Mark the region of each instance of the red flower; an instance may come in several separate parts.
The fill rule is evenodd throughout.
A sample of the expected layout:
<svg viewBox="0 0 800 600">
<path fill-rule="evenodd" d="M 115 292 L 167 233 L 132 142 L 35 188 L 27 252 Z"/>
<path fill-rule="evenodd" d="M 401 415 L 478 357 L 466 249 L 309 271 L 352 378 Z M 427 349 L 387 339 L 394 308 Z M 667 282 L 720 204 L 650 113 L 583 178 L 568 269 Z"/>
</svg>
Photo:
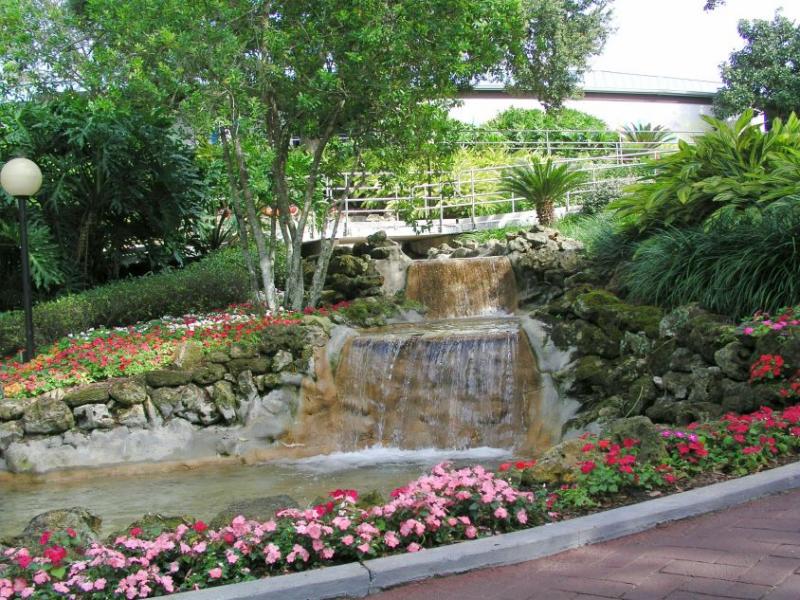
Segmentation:
<svg viewBox="0 0 800 600">
<path fill-rule="evenodd" d="M 586 453 L 591 451 L 595 448 L 594 444 L 590 443 L 586 443 L 581 449 L 583 453 Z"/>
<path fill-rule="evenodd" d="M 223 539 L 227 544 L 232 545 L 235 541 L 235 537 L 232 532 L 227 532 L 223 535 Z"/>
<path fill-rule="evenodd" d="M 135 527 L 130 530 L 130 536 L 135 538 L 142 534 L 143 530 L 139 527 Z"/>
<path fill-rule="evenodd" d="M 759 446 L 750 446 L 742 449 L 743 454 L 747 455 L 752 454 L 758 453 L 763 449 Z"/>
<path fill-rule="evenodd" d="M 610 440 L 600 440 L 597 445 L 599 448 L 604 449 L 608 449 L 611 445 L 611 444 Z"/>
<path fill-rule="evenodd" d="M 623 440 L 623 446 L 626 448 L 631 448 L 639 443 L 639 441 L 634 439 L 628 438 L 627 438 Z"/>
<path fill-rule="evenodd" d="M 329 492 L 329 496 L 336 500 L 348 500 L 355 503 L 358 499 L 358 493 L 356 490 L 346 489 L 338 489 L 331 492 Z"/>
<path fill-rule="evenodd" d="M 592 472 L 596 467 L 595 462 L 591 461 L 585 461 L 580 464 L 580 469 L 583 474 L 588 474 Z"/>
<path fill-rule="evenodd" d="M 71 538 L 75 538 L 77 535 L 77 533 L 73 528 L 69 527 L 66 530 L 67 535 Z"/>
<path fill-rule="evenodd" d="M 523 470 L 527 467 L 527 463 L 523 461 L 519 461 L 515 463 L 515 468 L 519 470 Z"/>
<path fill-rule="evenodd" d="M 67 555 L 67 551 L 63 547 L 59 546 L 53 546 L 46 549 L 44 553 L 45 558 L 49 559 L 54 566 L 58 566 L 61 562 Z"/>
<path fill-rule="evenodd" d="M 672 474 L 665 474 L 664 477 L 664 481 L 669 484 L 674 484 L 677 480 L 677 478 Z"/>
<path fill-rule="evenodd" d="M 208 526 L 201 520 L 199 520 L 194 523 L 193 527 L 194 531 L 198 533 L 202 533 L 208 529 Z"/>
<path fill-rule="evenodd" d="M 509 470 L 511 466 L 511 464 L 509 463 L 502 463 L 499 467 L 499 471 L 501 472 L 505 472 Z"/>
<path fill-rule="evenodd" d="M 16 559 L 17 563 L 21 568 L 25 569 L 29 566 L 32 561 L 32 557 L 27 554 L 19 554 Z"/>
<path fill-rule="evenodd" d="M 43 532 L 39 540 L 39 544 L 44 546 L 48 543 L 52 535 L 50 531 L 47 531 Z"/>
</svg>

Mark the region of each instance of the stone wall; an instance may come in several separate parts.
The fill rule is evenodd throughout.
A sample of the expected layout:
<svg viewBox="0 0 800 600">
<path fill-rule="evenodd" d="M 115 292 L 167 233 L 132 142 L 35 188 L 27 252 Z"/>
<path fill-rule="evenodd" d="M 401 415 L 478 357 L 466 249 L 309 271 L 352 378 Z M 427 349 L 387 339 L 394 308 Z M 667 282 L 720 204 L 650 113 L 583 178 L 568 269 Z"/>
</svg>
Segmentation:
<svg viewBox="0 0 800 600">
<path fill-rule="evenodd" d="M 259 346 L 233 345 L 228 352 L 213 352 L 205 356 L 199 344 L 190 342 L 179 349 L 172 367 L 135 376 L 53 391 L 34 398 L 0 400 L 0 455 L 11 472 L 40 472 L 58 468 L 106 465 L 127 462 L 194 458 L 200 456 L 242 454 L 250 449 L 269 446 L 291 431 L 302 397 L 300 390 L 304 378 L 313 377 L 313 349 L 327 344 L 331 323 L 321 317 L 306 317 L 303 324 L 267 329 Z"/>
</svg>

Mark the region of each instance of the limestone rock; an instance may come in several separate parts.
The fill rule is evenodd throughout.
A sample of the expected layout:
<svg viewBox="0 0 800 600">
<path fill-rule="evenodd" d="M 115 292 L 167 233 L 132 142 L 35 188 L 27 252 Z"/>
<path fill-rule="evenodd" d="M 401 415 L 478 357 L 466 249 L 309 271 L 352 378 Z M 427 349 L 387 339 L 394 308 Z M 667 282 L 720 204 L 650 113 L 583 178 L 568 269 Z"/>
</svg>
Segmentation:
<svg viewBox="0 0 800 600">
<path fill-rule="evenodd" d="M 34 402 L 34 398 L 16 398 L 14 399 L 4 399 L 0 400 L 0 421 L 8 421 L 21 419 L 28 405 Z"/>
<path fill-rule="evenodd" d="M 109 399 L 109 394 L 108 385 L 103 382 L 98 384 L 92 384 L 72 390 L 65 394 L 63 398 L 63 402 L 72 407 L 95 403 L 100 404 L 106 403 Z"/>
<path fill-rule="evenodd" d="M 232 359 L 228 364 L 229 371 L 235 376 L 244 371 L 249 371 L 254 374 L 262 374 L 267 373 L 270 369 L 270 360 L 265 357 L 260 357 L 256 358 L 240 358 Z"/>
<path fill-rule="evenodd" d="M 26 410 L 22 419 L 22 426 L 27 434 L 52 434 L 64 432 L 74 426 L 74 417 L 67 404 L 61 401 L 40 397 L 35 400 Z"/>
<path fill-rule="evenodd" d="M 18 544 L 31 547 L 38 547 L 40 537 L 45 531 L 54 532 L 62 532 L 69 528 L 75 529 L 79 536 L 94 540 L 98 539 L 102 522 L 101 518 L 94 514 L 88 509 L 81 507 L 57 509 L 37 515 L 30 521 L 21 534 L 14 541 Z"/>
<path fill-rule="evenodd" d="M 24 435 L 24 431 L 22 426 L 19 421 L 9 421 L 7 422 L 0 423 L 0 452 L 4 451 L 9 445 L 22 439 Z"/>
<path fill-rule="evenodd" d="M 132 428 L 144 428 L 148 426 L 148 423 L 143 404 L 137 404 L 119 412 L 117 418 L 120 425 Z"/>
<path fill-rule="evenodd" d="M 685 425 L 692 422 L 706 420 L 722 416 L 723 410 L 718 404 L 709 403 L 681 401 L 664 398 L 658 400 L 646 411 L 646 415 L 655 422 L 672 424 Z"/>
<path fill-rule="evenodd" d="M 658 429 L 647 416 L 636 416 L 615 420 L 607 427 L 607 434 L 618 443 L 622 443 L 626 438 L 639 440 L 639 460 L 643 462 L 662 460 L 666 454 L 666 447 Z"/>
<path fill-rule="evenodd" d="M 248 519 L 263 522 L 274 518 L 276 512 L 286 508 L 299 508 L 298 503 L 288 495 L 277 495 L 233 502 L 221 510 L 208 524 L 213 528 L 221 528 L 230 525 L 231 521 L 238 516 L 243 516 Z"/>
<path fill-rule="evenodd" d="M 749 370 L 751 362 L 751 351 L 738 341 L 733 341 L 715 352 L 714 357 L 715 362 L 726 376 L 734 380 L 741 381 L 747 381 L 749 378 Z"/>
<path fill-rule="evenodd" d="M 230 423 L 236 420 L 236 409 L 239 403 L 233 390 L 232 383 L 225 381 L 217 381 L 213 386 L 211 394 L 214 403 L 223 419 L 228 423 Z"/>
<path fill-rule="evenodd" d="M 176 369 L 166 369 L 162 370 L 148 372 L 145 377 L 147 385 L 154 388 L 169 387 L 175 387 L 187 384 L 192 380 L 192 372 L 188 370 Z"/>
<path fill-rule="evenodd" d="M 164 418 L 169 418 L 173 416 L 180 402 L 181 393 L 179 388 L 165 387 L 154 389 L 151 394 L 152 402 Z"/>
<path fill-rule="evenodd" d="M 581 462 L 592 458 L 581 450 L 586 443 L 581 439 L 573 438 L 562 442 L 549 450 L 537 460 L 536 465 L 531 469 L 526 470 L 526 477 L 538 483 L 555 483 L 560 482 L 569 483 L 575 480 L 577 473 L 576 466 Z"/>
<path fill-rule="evenodd" d="M 192 378 L 194 383 L 201 385 L 210 385 L 224 378 L 226 371 L 225 367 L 221 364 L 213 363 L 208 363 L 194 370 Z"/>
<path fill-rule="evenodd" d="M 129 407 L 138 404 L 142 404 L 147 398 L 147 391 L 144 383 L 135 379 L 128 379 L 116 382 L 111 387 L 109 391 L 110 397 L 118 404 L 125 407 Z"/>
<path fill-rule="evenodd" d="M 294 359 L 291 353 L 285 350 L 279 350 L 275 355 L 273 359 L 272 366 L 272 370 L 275 372 L 280 372 L 285 370 L 291 366 L 294 360 Z"/>
<path fill-rule="evenodd" d="M 73 412 L 77 420 L 78 427 L 83 430 L 109 429 L 115 426 L 114 420 L 109 412 L 107 405 L 103 404 L 87 404 L 75 408 Z"/>
<path fill-rule="evenodd" d="M 199 341 L 190 339 L 182 342 L 176 348 L 173 357 L 172 364 L 178 368 L 183 369 L 193 369 L 199 366 L 203 361 L 203 346 Z"/>
<path fill-rule="evenodd" d="M 258 349 L 250 344 L 234 343 L 231 347 L 229 352 L 231 360 L 232 359 L 253 358 L 258 356 Z"/>
<path fill-rule="evenodd" d="M 190 384 L 181 389 L 179 406 L 175 413 L 192 423 L 204 425 L 209 425 L 219 420 L 219 414 L 215 405 L 204 390 L 193 384 Z"/>
</svg>

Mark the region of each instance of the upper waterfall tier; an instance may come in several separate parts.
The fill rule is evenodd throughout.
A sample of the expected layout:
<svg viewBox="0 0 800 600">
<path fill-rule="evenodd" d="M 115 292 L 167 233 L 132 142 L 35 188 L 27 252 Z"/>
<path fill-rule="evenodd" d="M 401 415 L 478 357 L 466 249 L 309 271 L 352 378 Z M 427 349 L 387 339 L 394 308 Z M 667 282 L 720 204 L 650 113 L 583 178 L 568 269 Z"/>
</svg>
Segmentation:
<svg viewBox="0 0 800 600">
<path fill-rule="evenodd" d="M 511 263 L 507 257 L 485 257 L 481 258 L 432 260 L 415 261 L 408 269 L 406 293 L 408 298 L 420 302 L 428 308 L 427 316 L 432 319 L 495 315 L 512 313 L 517 307 L 516 285 Z"/>
</svg>

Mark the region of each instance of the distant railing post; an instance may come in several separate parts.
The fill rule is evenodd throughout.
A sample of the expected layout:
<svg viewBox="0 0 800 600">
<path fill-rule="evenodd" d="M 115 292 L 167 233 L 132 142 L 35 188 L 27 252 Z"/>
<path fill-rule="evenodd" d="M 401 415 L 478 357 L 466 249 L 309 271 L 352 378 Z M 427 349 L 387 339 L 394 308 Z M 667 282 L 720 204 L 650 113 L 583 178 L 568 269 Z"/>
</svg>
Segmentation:
<svg viewBox="0 0 800 600">
<path fill-rule="evenodd" d="M 473 230 L 476 226 L 475 221 L 475 206 L 476 202 L 475 183 L 475 177 L 474 168 L 470 168 L 470 183 L 471 205 L 471 221 Z"/>
<path fill-rule="evenodd" d="M 346 237 L 349 233 L 349 193 L 344 197 L 345 204 L 344 208 L 345 212 L 344 227 L 344 236 Z M 349 174 L 345 173 L 345 183 L 344 188 L 346 192 L 349 189 L 348 182 L 348 175 Z"/>
</svg>

